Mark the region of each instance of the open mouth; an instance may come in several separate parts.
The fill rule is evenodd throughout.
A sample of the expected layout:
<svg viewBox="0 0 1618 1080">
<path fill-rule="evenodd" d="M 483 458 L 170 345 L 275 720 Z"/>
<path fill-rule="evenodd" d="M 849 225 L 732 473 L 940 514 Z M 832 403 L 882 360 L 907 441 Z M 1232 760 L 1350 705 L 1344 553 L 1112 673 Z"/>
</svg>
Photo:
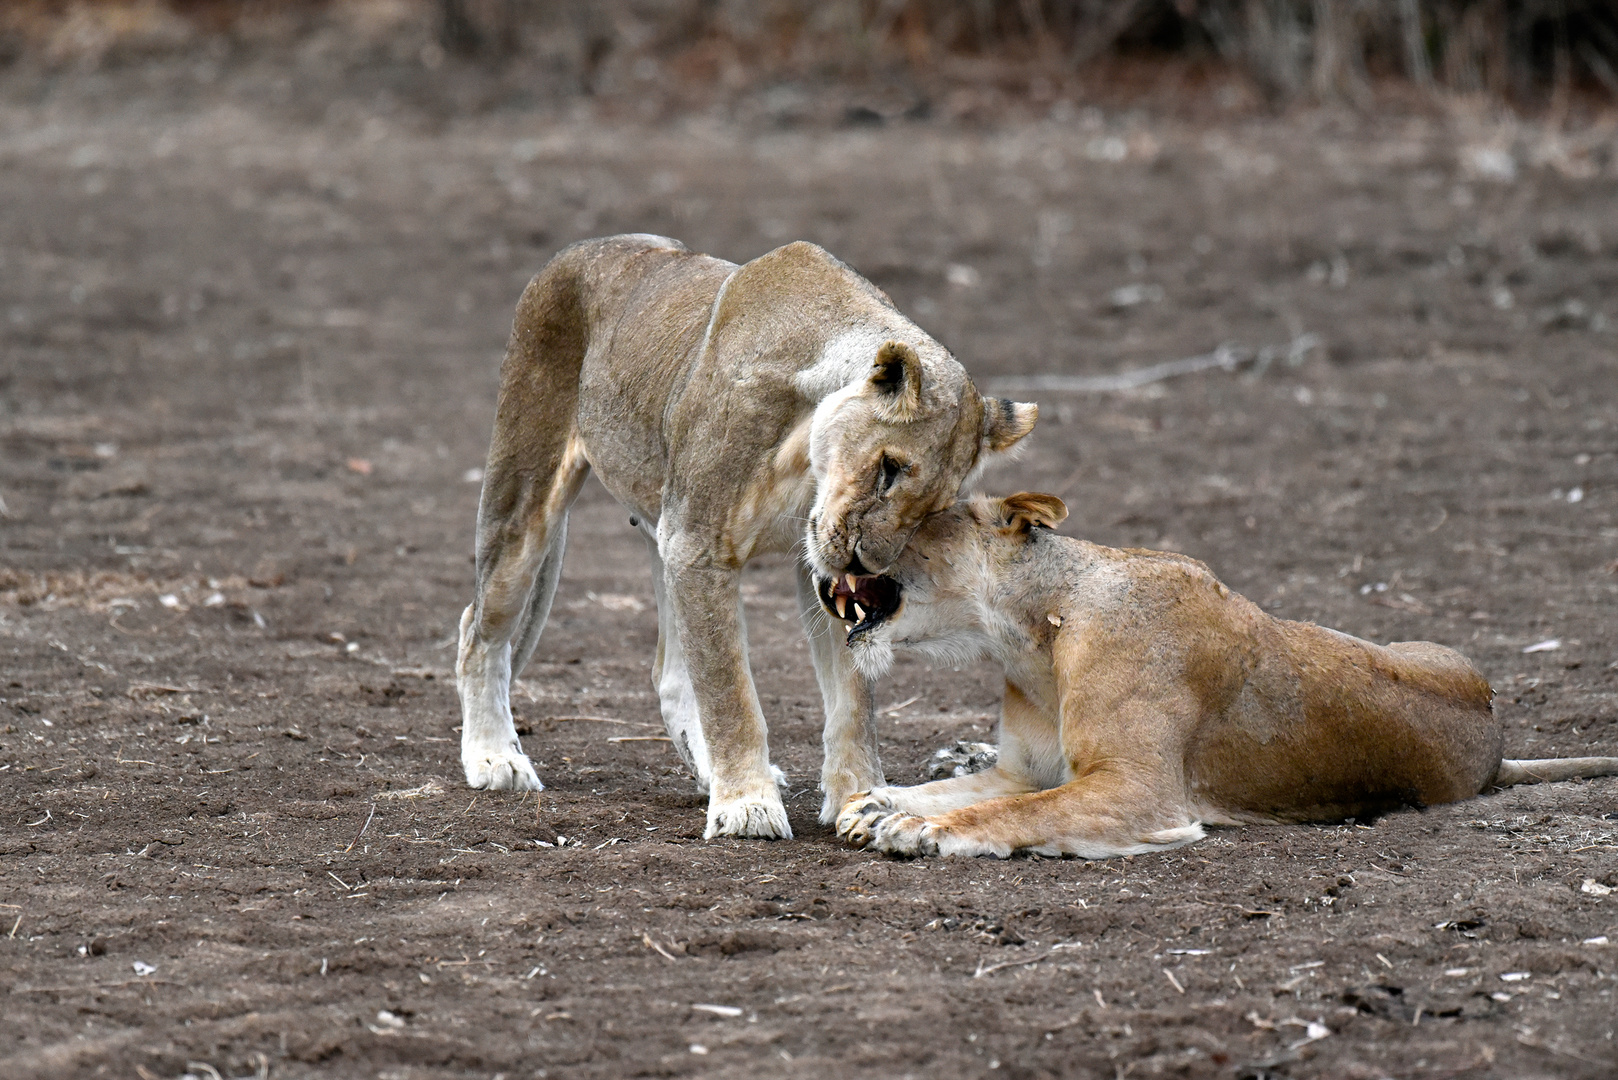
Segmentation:
<svg viewBox="0 0 1618 1080">
<path fill-rule="evenodd" d="M 901 587 L 892 578 L 877 575 L 859 576 L 849 572 L 836 579 L 821 579 L 816 583 L 819 599 L 826 610 L 849 625 L 848 639 L 851 643 L 856 637 L 873 629 L 898 611 L 901 603 Z"/>
</svg>

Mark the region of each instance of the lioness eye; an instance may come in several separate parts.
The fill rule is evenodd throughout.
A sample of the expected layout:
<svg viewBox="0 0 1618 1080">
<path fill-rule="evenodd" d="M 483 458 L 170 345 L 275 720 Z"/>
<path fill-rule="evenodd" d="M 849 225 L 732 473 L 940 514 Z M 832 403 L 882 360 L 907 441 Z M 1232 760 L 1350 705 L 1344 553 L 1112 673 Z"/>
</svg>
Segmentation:
<svg viewBox="0 0 1618 1080">
<path fill-rule="evenodd" d="M 881 462 L 882 474 L 882 488 L 884 492 L 890 489 L 905 469 L 902 465 L 887 455 L 884 455 Z"/>
</svg>

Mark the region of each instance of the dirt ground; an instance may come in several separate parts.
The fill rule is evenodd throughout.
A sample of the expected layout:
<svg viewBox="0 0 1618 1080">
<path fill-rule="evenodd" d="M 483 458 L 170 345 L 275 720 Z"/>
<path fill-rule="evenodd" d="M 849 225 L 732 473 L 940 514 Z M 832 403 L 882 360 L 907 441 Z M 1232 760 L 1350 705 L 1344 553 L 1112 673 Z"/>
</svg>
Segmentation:
<svg viewBox="0 0 1618 1080">
<path fill-rule="evenodd" d="M 1423 637 L 1462 649 L 1492 680 L 1512 756 L 1618 752 L 1618 140 L 1613 123 L 1563 132 L 1469 112 L 1379 121 L 1327 112 L 1208 125 L 1078 108 L 999 127 L 929 121 L 793 128 L 705 115 L 648 127 L 578 108 L 436 115 L 351 95 L 311 104 L 209 79 L 152 90 L 144 70 L 0 85 L 0 1014 L 0 1074 L 43 1076 L 768 1076 L 1611 1077 L 1618 1069 L 1618 779 L 1529 788 L 1342 826 L 1227 829 L 1174 854 L 1119 860 L 897 861 L 845 849 L 815 821 L 820 708 L 783 561 L 751 567 L 744 588 L 755 669 L 778 763 L 790 774 L 793 842 L 702 842 L 703 802 L 664 741 L 649 677 L 656 625 L 641 541 L 598 485 L 581 496 L 554 618 L 516 696 L 543 797 L 471 793 L 459 780 L 452 633 L 470 593 L 473 516 L 509 313 L 525 280 L 563 243 L 595 234 L 653 230 L 738 261 L 797 237 L 818 241 L 865 273 L 960 356 L 981 384 L 1031 373 L 1102 374 L 1237 345 L 1257 362 L 1117 393 L 1039 392 L 1043 417 L 1024 458 L 989 472 L 986 489 L 1058 491 L 1074 511 L 1063 532 L 1191 553 L 1268 610 L 1384 641 Z M 992 734 L 1000 686 L 989 666 L 937 671 L 903 660 L 881 691 L 888 776 L 914 782 L 938 745 Z"/>
</svg>

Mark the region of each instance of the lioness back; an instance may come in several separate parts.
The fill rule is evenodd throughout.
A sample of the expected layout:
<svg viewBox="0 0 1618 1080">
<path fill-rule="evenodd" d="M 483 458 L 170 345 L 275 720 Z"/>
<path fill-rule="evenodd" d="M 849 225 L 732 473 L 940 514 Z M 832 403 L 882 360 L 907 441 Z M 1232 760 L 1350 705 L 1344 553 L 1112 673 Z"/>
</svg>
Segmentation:
<svg viewBox="0 0 1618 1080">
<path fill-rule="evenodd" d="M 1491 779 L 1502 755 L 1503 734 L 1491 711 L 1489 685 L 1464 657 L 1450 649 L 1430 642 L 1404 642 L 1383 646 L 1320 626 L 1274 618 L 1234 593 L 1224 606 L 1231 619 L 1227 658 L 1240 654 L 1240 688 L 1226 703 L 1211 702 L 1187 755 L 1188 777 L 1195 792 L 1219 792 L 1208 804 L 1231 820 L 1326 821 L 1366 815 L 1401 805 L 1437 804 L 1472 797 Z"/>
</svg>

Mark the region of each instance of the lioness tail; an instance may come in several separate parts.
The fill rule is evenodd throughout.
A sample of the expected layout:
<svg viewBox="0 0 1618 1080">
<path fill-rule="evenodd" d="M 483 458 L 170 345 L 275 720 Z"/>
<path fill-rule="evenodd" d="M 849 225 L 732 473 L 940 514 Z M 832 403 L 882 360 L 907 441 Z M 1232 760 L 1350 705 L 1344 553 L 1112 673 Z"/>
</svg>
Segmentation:
<svg viewBox="0 0 1618 1080">
<path fill-rule="evenodd" d="M 1550 782 L 1618 775 L 1618 757 L 1570 757 L 1546 759 L 1503 759 L 1492 783 L 1496 788 L 1528 783 Z"/>
</svg>

